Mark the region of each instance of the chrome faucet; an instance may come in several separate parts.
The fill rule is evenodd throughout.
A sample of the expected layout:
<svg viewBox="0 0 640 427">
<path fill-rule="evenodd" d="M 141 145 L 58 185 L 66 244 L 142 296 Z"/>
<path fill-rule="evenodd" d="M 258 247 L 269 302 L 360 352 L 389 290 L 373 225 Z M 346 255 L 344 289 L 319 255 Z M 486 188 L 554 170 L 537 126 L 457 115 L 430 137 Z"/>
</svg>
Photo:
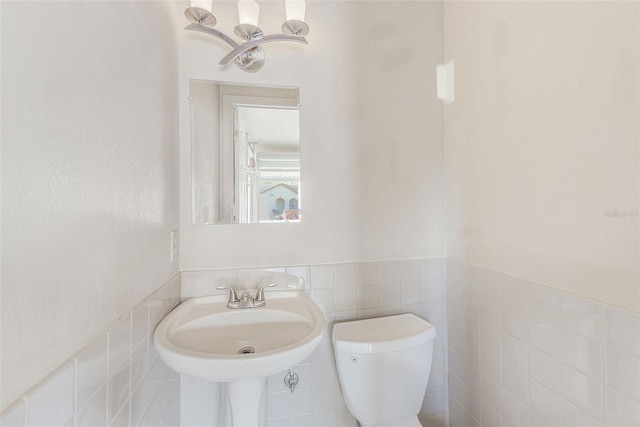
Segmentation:
<svg viewBox="0 0 640 427">
<path fill-rule="evenodd" d="M 229 290 L 229 298 L 226 306 L 231 309 L 239 309 L 256 308 L 265 306 L 266 302 L 264 294 L 264 289 L 268 287 L 272 287 L 276 286 L 276 283 L 272 283 L 267 285 L 263 285 L 258 288 L 255 298 L 251 296 L 249 292 L 244 291 L 238 299 L 237 293 L 233 288 L 224 286 L 216 287 L 219 290 Z"/>
</svg>

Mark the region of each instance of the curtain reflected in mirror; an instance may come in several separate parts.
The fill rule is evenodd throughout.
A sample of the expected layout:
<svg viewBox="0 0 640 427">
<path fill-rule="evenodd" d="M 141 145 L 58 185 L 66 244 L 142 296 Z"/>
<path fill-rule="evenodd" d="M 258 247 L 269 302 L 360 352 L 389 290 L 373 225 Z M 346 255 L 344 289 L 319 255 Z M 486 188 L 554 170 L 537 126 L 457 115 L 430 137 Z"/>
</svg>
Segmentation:
<svg viewBox="0 0 640 427">
<path fill-rule="evenodd" d="M 250 223 L 278 223 L 299 222 L 302 216 L 301 207 L 299 101 L 297 88 L 254 86 L 196 80 L 191 80 L 191 123 L 193 224 L 199 225 Z"/>
</svg>

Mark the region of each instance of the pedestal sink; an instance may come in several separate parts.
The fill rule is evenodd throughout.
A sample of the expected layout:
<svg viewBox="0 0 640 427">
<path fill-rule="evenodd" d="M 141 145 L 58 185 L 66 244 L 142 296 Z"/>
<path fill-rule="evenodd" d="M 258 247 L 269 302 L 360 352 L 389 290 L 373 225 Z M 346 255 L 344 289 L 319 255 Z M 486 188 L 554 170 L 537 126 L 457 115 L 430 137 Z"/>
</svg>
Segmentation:
<svg viewBox="0 0 640 427">
<path fill-rule="evenodd" d="M 325 324 L 324 316 L 316 304 L 302 291 L 273 291 L 267 293 L 265 306 L 260 308 L 234 309 L 227 308 L 227 295 L 220 295 L 192 298 L 176 308 L 159 324 L 154 334 L 154 342 L 161 358 L 172 369 L 182 374 L 206 380 L 226 383 L 225 389 L 231 409 L 230 425 L 234 427 L 251 427 L 262 426 L 265 421 L 260 409 L 265 393 L 266 378 L 292 367 L 306 359 L 317 346 L 322 338 Z"/>
</svg>

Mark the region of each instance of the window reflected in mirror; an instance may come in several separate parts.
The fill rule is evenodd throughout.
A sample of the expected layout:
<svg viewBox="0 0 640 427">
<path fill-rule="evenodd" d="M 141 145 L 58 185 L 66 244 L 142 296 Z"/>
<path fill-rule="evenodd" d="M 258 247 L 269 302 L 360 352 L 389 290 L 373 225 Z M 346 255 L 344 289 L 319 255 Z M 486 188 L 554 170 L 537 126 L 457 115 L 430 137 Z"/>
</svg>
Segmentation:
<svg viewBox="0 0 640 427">
<path fill-rule="evenodd" d="M 191 80 L 191 127 L 193 223 L 197 225 L 251 223 L 276 223 L 299 222 L 301 218 L 301 187 L 298 88 L 243 85 L 197 80 Z"/>
</svg>

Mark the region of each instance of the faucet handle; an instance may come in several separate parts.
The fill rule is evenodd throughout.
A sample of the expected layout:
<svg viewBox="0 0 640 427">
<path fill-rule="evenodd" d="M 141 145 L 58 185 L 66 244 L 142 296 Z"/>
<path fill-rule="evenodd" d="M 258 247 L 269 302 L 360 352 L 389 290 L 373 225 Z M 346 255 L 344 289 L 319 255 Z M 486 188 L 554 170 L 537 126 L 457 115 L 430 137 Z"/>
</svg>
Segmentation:
<svg viewBox="0 0 640 427">
<path fill-rule="evenodd" d="M 217 290 L 229 290 L 229 298 L 228 303 L 235 303 L 239 302 L 236 292 L 232 287 L 220 286 L 216 287 Z"/>
<path fill-rule="evenodd" d="M 267 284 L 263 285 L 258 288 L 254 302 L 261 302 L 265 300 L 264 293 L 264 289 L 270 287 L 274 287 L 278 285 L 275 283 L 270 283 L 272 284 Z"/>
</svg>

